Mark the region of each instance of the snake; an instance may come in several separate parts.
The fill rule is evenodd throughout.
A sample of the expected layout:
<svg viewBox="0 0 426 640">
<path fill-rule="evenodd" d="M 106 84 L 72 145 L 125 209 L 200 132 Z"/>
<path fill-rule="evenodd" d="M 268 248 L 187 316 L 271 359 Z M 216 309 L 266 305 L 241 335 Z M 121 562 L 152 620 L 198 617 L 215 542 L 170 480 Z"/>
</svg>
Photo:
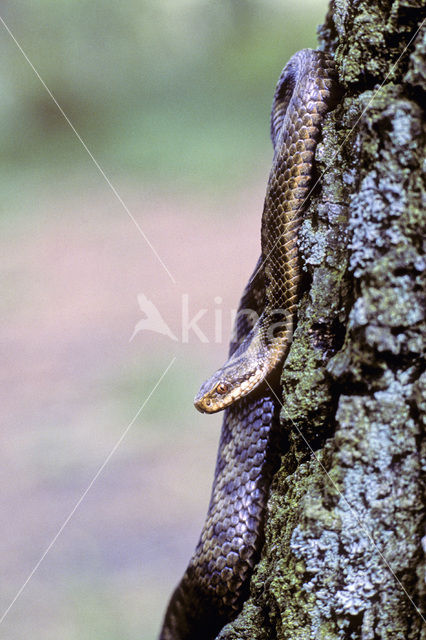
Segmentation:
<svg viewBox="0 0 426 640">
<path fill-rule="evenodd" d="M 298 246 L 298 237 L 315 172 L 314 155 L 324 116 L 335 104 L 337 81 L 333 61 L 329 55 L 318 50 L 304 49 L 293 55 L 282 71 L 275 89 L 271 112 L 270 131 L 274 154 L 266 191 L 261 224 L 261 256 L 244 290 L 237 312 L 227 362 L 204 382 L 194 400 L 195 407 L 204 414 L 224 410 L 224 414 L 211 496 L 206 519 L 196 548 L 187 568 L 168 604 L 159 640 L 213 640 L 225 624 L 237 617 L 248 595 L 250 577 L 259 558 L 264 536 L 263 529 L 266 504 L 272 478 L 279 465 L 283 441 L 279 421 L 280 403 L 274 389 L 291 345 L 296 322 L 302 275 Z"/>
</svg>

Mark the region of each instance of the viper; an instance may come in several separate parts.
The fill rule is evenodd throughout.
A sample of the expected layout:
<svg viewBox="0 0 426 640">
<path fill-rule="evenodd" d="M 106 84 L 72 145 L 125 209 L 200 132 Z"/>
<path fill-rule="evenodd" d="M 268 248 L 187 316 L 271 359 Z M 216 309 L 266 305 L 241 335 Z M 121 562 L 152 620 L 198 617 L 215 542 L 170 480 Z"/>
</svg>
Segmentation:
<svg viewBox="0 0 426 640">
<path fill-rule="evenodd" d="M 228 359 L 201 387 L 194 401 L 196 408 L 209 414 L 225 409 L 211 498 L 205 523 L 199 541 L 185 573 L 170 600 L 159 640 L 212 640 L 225 624 L 238 614 L 247 595 L 251 572 L 259 558 L 263 537 L 263 519 L 271 479 L 279 463 L 280 449 L 279 406 L 270 383 L 281 369 L 290 348 L 297 316 L 297 306 L 300 294 L 301 268 L 298 249 L 298 235 L 312 186 L 315 150 L 324 116 L 333 105 L 337 84 L 332 59 L 323 52 L 305 49 L 293 55 L 282 71 L 273 98 L 270 129 L 274 155 L 266 192 L 261 225 L 261 256 L 242 296 L 236 318 Z"/>
</svg>

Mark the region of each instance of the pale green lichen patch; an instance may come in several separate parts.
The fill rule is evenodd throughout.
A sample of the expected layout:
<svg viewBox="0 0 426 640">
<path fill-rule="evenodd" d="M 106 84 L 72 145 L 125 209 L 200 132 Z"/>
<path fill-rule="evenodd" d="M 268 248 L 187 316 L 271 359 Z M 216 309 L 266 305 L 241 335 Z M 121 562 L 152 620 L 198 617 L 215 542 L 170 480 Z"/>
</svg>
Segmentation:
<svg viewBox="0 0 426 640">
<path fill-rule="evenodd" d="M 426 91 L 426 66 L 424 62 L 426 55 L 426 23 L 424 23 L 416 39 L 415 46 L 410 58 L 408 70 L 404 80 L 414 88 Z"/>
<path fill-rule="evenodd" d="M 422 0 L 393 0 L 393 2 L 382 2 L 366 0 L 353 1 L 349 0 L 332 0 L 326 25 L 320 31 L 325 41 L 323 45 L 326 49 L 334 51 L 342 82 L 347 86 L 370 83 L 371 85 L 401 77 L 401 69 L 404 73 L 409 65 L 408 55 L 402 62 L 400 56 L 411 39 L 420 23 L 423 6 Z M 411 79 L 415 85 L 424 77 L 424 70 L 420 71 L 422 65 L 420 52 L 411 63 L 414 75 Z"/>
</svg>

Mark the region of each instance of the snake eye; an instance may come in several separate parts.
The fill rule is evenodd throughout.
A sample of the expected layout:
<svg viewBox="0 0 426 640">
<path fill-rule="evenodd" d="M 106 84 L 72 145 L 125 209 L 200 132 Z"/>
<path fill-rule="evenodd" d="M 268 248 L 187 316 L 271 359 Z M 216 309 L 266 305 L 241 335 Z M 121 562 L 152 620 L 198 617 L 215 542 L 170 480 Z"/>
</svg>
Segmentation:
<svg viewBox="0 0 426 640">
<path fill-rule="evenodd" d="M 228 390 L 228 385 L 222 382 L 217 385 L 216 390 L 219 394 L 225 394 Z"/>
</svg>

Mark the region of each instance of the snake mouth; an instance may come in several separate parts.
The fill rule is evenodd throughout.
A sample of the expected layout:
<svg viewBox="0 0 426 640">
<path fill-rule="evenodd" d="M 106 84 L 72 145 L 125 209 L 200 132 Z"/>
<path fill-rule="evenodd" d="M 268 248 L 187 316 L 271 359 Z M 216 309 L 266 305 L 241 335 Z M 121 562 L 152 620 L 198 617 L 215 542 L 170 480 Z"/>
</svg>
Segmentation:
<svg viewBox="0 0 426 640">
<path fill-rule="evenodd" d="M 194 404 L 195 408 L 202 413 L 214 413 L 222 410 L 231 403 L 222 402 L 218 403 L 212 403 L 210 399 L 202 398 L 199 400 L 195 399 Z"/>
<path fill-rule="evenodd" d="M 206 409 L 205 409 L 203 401 L 201 400 L 194 399 L 194 405 L 197 410 L 202 413 L 206 413 Z"/>
<path fill-rule="evenodd" d="M 261 369 L 259 369 L 247 379 L 234 388 L 224 396 L 219 396 L 213 392 L 207 392 L 203 396 L 201 390 L 194 400 L 194 405 L 199 412 L 204 413 L 215 413 L 223 410 L 253 391 L 265 377 L 265 372 Z"/>
<path fill-rule="evenodd" d="M 229 395 L 222 397 L 211 397 L 211 395 L 207 394 L 201 396 L 197 395 L 194 400 L 194 405 L 199 412 L 208 414 L 215 413 L 221 411 L 231 405 L 240 395 L 240 390 L 235 390 Z"/>
</svg>

